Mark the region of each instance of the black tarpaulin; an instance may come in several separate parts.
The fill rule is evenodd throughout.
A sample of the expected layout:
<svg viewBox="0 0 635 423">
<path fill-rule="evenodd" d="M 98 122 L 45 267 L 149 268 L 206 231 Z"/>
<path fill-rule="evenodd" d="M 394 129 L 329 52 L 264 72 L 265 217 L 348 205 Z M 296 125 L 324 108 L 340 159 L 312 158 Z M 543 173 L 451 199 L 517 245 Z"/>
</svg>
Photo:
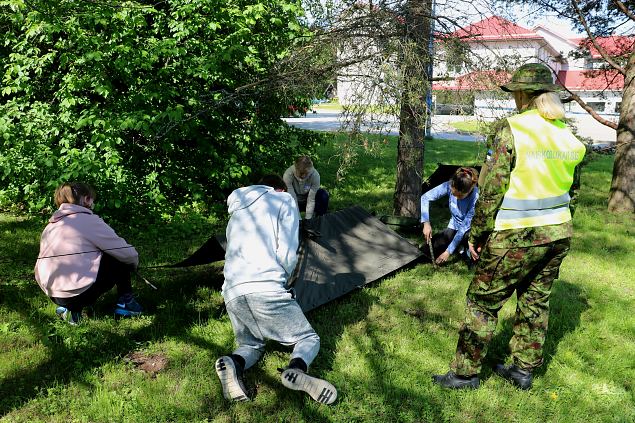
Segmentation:
<svg viewBox="0 0 635 423">
<path fill-rule="evenodd" d="M 289 282 L 295 291 L 297 300 L 303 311 L 309 311 L 354 290 L 388 275 L 417 260 L 422 255 L 418 248 L 389 228 L 378 219 L 359 206 L 355 206 L 315 218 L 312 222 L 309 230 L 303 229 L 297 266 Z M 225 235 L 220 235 L 211 238 L 192 255 L 179 263 L 165 267 L 185 267 L 210 263 L 224 259 Z"/>
<path fill-rule="evenodd" d="M 178 263 L 159 267 L 173 268 L 182 267 L 187 267 L 206 264 L 224 260 L 225 256 L 225 251 L 226 239 L 225 235 L 219 235 L 212 237 L 207 241 L 196 251 L 190 256 Z"/>
<path fill-rule="evenodd" d="M 388 275 L 417 260 L 422 255 L 417 247 L 390 229 L 378 219 L 359 206 L 355 206 L 319 217 L 312 228 L 320 233 L 319 237 L 308 236 L 301 245 L 296 278 L 290 281 L 296 292 L 296 299 L 305 313 L 345 294 Z"/>
</svg>

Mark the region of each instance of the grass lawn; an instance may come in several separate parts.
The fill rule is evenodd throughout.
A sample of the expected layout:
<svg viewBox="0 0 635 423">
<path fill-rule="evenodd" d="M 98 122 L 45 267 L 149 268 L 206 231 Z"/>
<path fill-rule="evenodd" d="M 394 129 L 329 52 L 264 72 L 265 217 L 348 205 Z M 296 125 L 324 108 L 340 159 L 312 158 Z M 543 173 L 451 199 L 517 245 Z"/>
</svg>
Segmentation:
<svg viewBox="0 0 635 423">
<path fill-rule="evenodd" d="M 75 328 L 55 319 L 54 306 L 38 288 L 32 275 L 43 221 L 0 214 L 0 415 L 3 421 L 82 422 L 157 422 L 161 421 L 214 422 L 600 422 L 635 422 L 635 269 L 634 216 L 615 216 L 605 211 L 613 157 L 599 155 L 584 169 L 582 194 L 574 222 L 576 230 L 571 251 L 552 290 L 550 330 L 545 345 L 545 364 L 537 371 L 533 390 L 521 392 L 491 373 L 491 364 L 507 358 L 515 298 L 501 310 L 499 325 L 487 357 L 481 389 L 470 392 L 449 392 L 431 384 L 431 374 L 445 372 L 454 352 L 458 329 L 463 317 L 464 296 L 472 273 L 458 262 L 437 270 L 430 265 L 419 265 L 313 311 L 307 316 L 322 339 L 322 348 L 310 372 L 331 381 L 339 390 L 339 400 L 331 407 L 318 405 L 305 395 L 282 388 L 276 368 L 286 365 L 289 349 L 271 345 L 263 360 L 248 372 L 247 385 L 257 390 L 254 402 L 233 404 L 224 401 L 214 369 L 215 358 L 233 349 L 233 335 L 218 289 L 222 281 L 222 266 L 212 265 L 189 269 L 145 270 L 141 273 L 160 288 L 156 292 L 141 282 L 135 283 L 139 300 L 148 310 L 142 318 L 115 321 L 109 311 L 115 298 L 111 292 L 97 304 L 94 316 Z M 327 160 L 333 150 L 324 146 L 316 164 L 331 195 L 333 209 L 358 203 L 379 213 L 390 212 L 394 182 L 395 138 L 387 138 L 387 145 L 377 157 L 362 157 L 343 183 L 333 185 L 336 162 Z M 115 228 L 139 249 L 143 267 L 168 263 L 184 258 L 223 225 L 211 219 L 196 225 L 172 224 L 146 232 L 121 227 Z M 433 140 L 426 147 L 426 176 L 438 162 L 472 164 L 481 146 L 469 143 Z M 438 215 L 433 224 L 439 230 L 447 221 Z"/>
<path fill-rule="evenodd" d="M 483 126 L 484 122 L 476 120 L 467 120 L 463 121 L 450 122 L 449 124 L 456 129 L 463 132 L 470 133 L 483 133 Z"/>
<path fill-rule="evenodd" d="M 318 111 L 330 111 L 334 112 L 336 111 L 338 112 L 342 110 L 342 106 L 340 105 L 338 101 L 330 101 L 332 102 L 317 104 L 312 104 L 311 109 Z"/>
</svg>

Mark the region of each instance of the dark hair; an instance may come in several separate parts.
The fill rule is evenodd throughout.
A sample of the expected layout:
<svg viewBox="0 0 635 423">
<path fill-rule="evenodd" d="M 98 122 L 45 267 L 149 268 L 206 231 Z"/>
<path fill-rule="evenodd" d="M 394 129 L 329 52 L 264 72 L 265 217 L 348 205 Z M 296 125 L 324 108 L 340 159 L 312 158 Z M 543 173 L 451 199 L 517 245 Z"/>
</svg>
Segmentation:
<svg viewBox="0 0 635 423">
<path fill-rule="evenodd" d="M 287 187 L 285 183 L 281 177 L 277 175 L 273 174 L 269 174 L 263 176 L 258 183 L 260 185 L 264 185 L 269 186 L 275 189 L 280 189 L 287 192 Z"/>
<path fill-rule="evenodd" d="M 471 189 L 475 186 L 478 181 L 478 172 L 476 169 L 468 167 L 460 167 L 450 179 L 451 187 L 455 188 L 459 193 L 464 194 L 469 193 Z"/>
<path fill-rule="evenodd" d="M 77 182 L 68 182 L 59 186 L 56 190 L 54 196 L 54 200 L 57 207 L 59 207 L 62 203 L 79 204 L 82 197 L 88 197 L 94 200 L 96 199 L 96 194 L 94 188 L 88 184 Z"/>
</svg>

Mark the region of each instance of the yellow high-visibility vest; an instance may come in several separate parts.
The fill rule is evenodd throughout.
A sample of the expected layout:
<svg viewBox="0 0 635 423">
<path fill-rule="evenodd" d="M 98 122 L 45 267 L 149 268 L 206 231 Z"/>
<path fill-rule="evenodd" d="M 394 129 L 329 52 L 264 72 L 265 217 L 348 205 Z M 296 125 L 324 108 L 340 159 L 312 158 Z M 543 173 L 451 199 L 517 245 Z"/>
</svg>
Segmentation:
<svg viewBox="0 0 635 423">
<path fill-rule="evenodd" d="M 516 159 L 515 166 L 511 173 L 509 186 L 495 220 L 495 230 L 515 229 L 564 223 L 571 220 L 569 205 L 570 198 L 569 193 L 573 180 L 575 166 L 581 162 L 586 151 L 585 146 L 576 138 L 561 120 L 550 121 L 540 116 L 537 110 L 530 110 L 507 119 L 512 131 Z"/>
</svg>

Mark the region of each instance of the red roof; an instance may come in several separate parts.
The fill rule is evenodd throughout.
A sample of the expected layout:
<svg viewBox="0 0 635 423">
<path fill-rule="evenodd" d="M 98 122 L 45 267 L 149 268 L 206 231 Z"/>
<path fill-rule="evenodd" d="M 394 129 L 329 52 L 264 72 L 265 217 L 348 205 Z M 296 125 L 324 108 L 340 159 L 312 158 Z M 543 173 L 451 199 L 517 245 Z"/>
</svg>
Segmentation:
<svg viewBox="0 0 635 423">
<path fill-rule="evenodd" d="M 635 48 L 635 37 L 617 36 L 613 36 L 609 37 L 599 37 L 594 40 L 611 56 L 622 56 L 629 55 Z M 588 48 L 593 58 L 601 58 L 601 56 L 596 48 L 588 38 L 577 38 L 571 40 L 577 43 L 582 48 Z"/>
<path fill-rule="evenodd" d="M 453 36 L 474 38 L 484 40 L 507 40 L 511 38 L 518 39 L 541 39 L 543 38 L 531 30 L 515 24 L 499 16 L 492 16 L 483 20 L 456 31 L 452 34 Z"/>
<path fill-rule="evenodd" d="M 598 70 L 570 71 L 559 71 L 557 80 L 554 82 L 559 85 L 564 86 L 573 91 L 600 91 L 604 90 L 621 91 L 624 85 L 624 77 L 615 70 L 610 70 L 606 71 Z M 466 74 L 449 81 L 441 81 L 433 84 L 433 90 L 450 90 L 454 91 L 471 90 L 497 90 L 502 85 L 510 81 L 511 74 L 503 71 L 487 70 L 489 71 L 477 71 Z"/>
<path fill-rule="evenodd" d="M 459 76 L 452 80 L 446 81 L 440 81 L 433 84 L 433 90 L 491 90 L 498 89 L 500 85 L 507 83 L 511 77 L 510 73 L 502 71 L 490 70 L 484 71 L 476 71 L 463 75 Z"/>
<path fill-rule="evenodd" d="M 596 91 L 608 90 L 615 91 L 621 91 L 624 86 L 624 76 L 615 70 L 611 69 L 609 70 L 596 70 L 574 71 L 571 70 L 558 72 L 557 83 L 564 86 L 573 91 L 587 91 L 591 90 Z"/>
</svg>

